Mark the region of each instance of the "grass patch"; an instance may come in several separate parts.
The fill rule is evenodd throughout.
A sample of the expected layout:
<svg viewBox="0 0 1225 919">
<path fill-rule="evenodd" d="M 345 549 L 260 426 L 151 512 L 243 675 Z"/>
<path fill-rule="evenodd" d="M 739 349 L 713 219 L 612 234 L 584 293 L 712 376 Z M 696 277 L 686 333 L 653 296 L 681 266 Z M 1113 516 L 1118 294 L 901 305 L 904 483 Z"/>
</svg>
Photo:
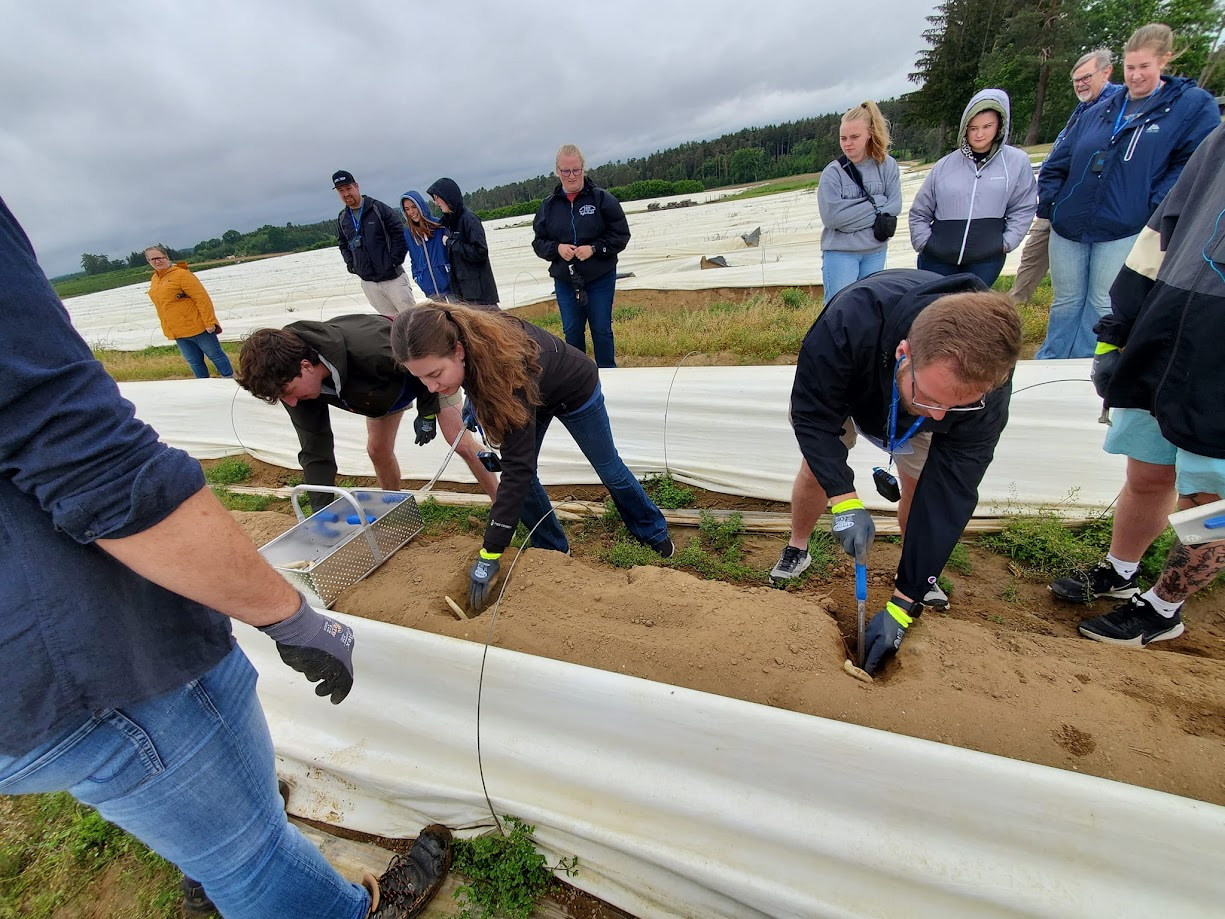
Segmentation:
<svg viewBox="0 0 1225 919">
<path fill-rule="evenodd" d="M 970 574 L 972 570 L 972 565 L 967 548 L 964 543 L 959 541 L 955 545 L 945 566 L 945 568 L 959 574 L 966 575 Z"/>
<path fill-rule="evenodd" d="M 222 486 L 213 488 L 214 493 L 225 508 L 230 511 L 257 512 L 273 509 L 280 509 L 281 505 L 287 506 L 288 502 L 275 496 L 243 493 L 236 493 Z"/>
<path fill-rule="evenodd" d="M 252 470 L 250 464 L 240 457 L 226 457 L 205 471 L 205 481 L 212 485 L 228 485 L 240 483 L 250 477 Z"/>
<path fill-rule="evenodd" d="M 724 518 L 702 511 L 698 529 L 698 537 L 676 553 L 666 564 L 691 571 L 707 579 L 742 584 L 769 584 L 768 570 L 749 565 L 743 561 L 742 542 L 744 530 L 741 514 L 734 513 Z"/>
<path fill-rule="evenodd" d="M 456 839 L 453 844 L 453 867 L 470 881 L 460 886 L 453 895 L 462 904 L 461 919 L 478 919 L 500 917 L 507 919 L 530 919 L 535 903 L 555 885 L 554 871 L 563 871 L 568 878 L 577 874 L 578 857 L 563 859 L 555 866 L 549 866 L 545 857 L 536 850 L 532 835 L 534 827 L 508 815 L 503 820 L 507 835 L 491 834 L 470 839 Z"/>
<path fill-rule="evenodd" d="M 725 201 L 747 199 L 793 191 L 818 188 L 819 178 L 794 178 L 769 182 L 745 189 L 735 194 L 724 197 L 718 200 Z"/>
<path fill-rule="evenodd" d="M 423 520 L 425 534 L 433 536 L 455 529 L 465 533 L 478 529 L 484 530 L 490 508 L 442 505 L 433 497 L 428 497 L 417 504 Z"/>
<path fill-rule="evenodd" d="M 101 362 L 105 370 L 118 382 L 155 381 L 177 379 L 192 379 L 193 375 L 176 345 L 156 345 L 137 351 L 128 351 L 109 349 L 106 342 L 92 342 L 91 346 L 95 358 Z M 221 342 L 222 349 L 236 366 L 241 342 Z M 215 374 L 210 362 L 205 361 L 210 367 L 210 372 Z"/>
<path fill-rule="evenodd" d="M 85 275 L 54 281 L 52 285 L 55 291 L 62 299 L 137 284 L 149 284 L 154 270 L 147 266 L 131 267 L 93 275 Z"/>
<path fill-rule="evenodd" d="M 981 536 L 979 541 L 984 546 L 1013 560 L 1025 574 L 1037 578 L 1052 579 L 1066 576 L 1092 568 L 1108 552 L 1113 516 L 1101 516 L 1079 530 L 1070 529 L 1053 512 L 1045 511 L 1040 513 L 1010 516 L 1001 532 Z"/>
<path fill-rule="evenodd" d="M 668 473 L 660 475 L 650 475 L 643 479 L 642 484 L 645 491 L 655 504 L 662 509 L 678 509 L 692 506 L 695 500 L 694 491 L 676 482 Z"/>
<path fill-rule="evenodd" d="M 39 917 L 43 919 L 61 915 L 87 915 L 96 906 L 101 876 L 106 872 L 108 889 L 127 915 L 168 919 L 179 915 L 179 872 L 175 867 L 65 793 L 8 797 L 0 805 L 0 917 Z"/>
<path fill-rule="evenodd" d="M 1049 273 L 1043 279 L 1028 302 L 1017 306 L 1022 325 L 1022 359 L 1032 359 L 1037 350 L 1045 339 L 1053 295 Z M 1009 292 L 1014 285 L 1015 277 L 1010 275 L 998 278 L 992 289 L 1003 292 Z"/>
</svg>

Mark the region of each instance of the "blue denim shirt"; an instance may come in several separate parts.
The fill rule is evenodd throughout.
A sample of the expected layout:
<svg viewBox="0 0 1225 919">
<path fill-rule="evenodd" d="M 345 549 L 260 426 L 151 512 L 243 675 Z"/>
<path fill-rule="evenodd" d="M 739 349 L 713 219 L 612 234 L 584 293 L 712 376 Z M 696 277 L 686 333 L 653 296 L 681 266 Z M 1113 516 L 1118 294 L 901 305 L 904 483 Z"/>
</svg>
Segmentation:
<svg viewBox="0 0 1225 919">
<path fill-rule="evenodd" d="M 0 753 L 19 756 L 76 728 L 94 713 L 147 699 L 196 679 L 223 658 L 232 647 L 228 618 L 150 583 L 93 544 L 96 539 L 128 536 L 156 525 L 205 484 L 199 464 L 187 454 L 159 443 L 156 432 L 135 418 L 134 411 L 73 328 L 66 311 L 37 264 L 31 245 L 4 202 L 0 199 L 0 583 L 4 589 L 4 611 L 0 618 Z"/>
</svg>

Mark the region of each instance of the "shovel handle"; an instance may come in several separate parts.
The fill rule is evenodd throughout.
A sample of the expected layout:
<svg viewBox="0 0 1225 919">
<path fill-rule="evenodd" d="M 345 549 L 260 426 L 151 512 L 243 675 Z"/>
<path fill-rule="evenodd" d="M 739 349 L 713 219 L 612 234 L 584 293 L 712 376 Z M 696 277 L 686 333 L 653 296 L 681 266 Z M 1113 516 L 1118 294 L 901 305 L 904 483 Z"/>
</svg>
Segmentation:
<svg viewBox="0 0 1225 919">
<path fill-rule="evenodd" d="M 867 574 L 866 565 L 862 564 L 856 563 L 856 583 L 855 592 L 856 600 L 862 602 L 866 602 L 867 598 Z"/>
</svg>

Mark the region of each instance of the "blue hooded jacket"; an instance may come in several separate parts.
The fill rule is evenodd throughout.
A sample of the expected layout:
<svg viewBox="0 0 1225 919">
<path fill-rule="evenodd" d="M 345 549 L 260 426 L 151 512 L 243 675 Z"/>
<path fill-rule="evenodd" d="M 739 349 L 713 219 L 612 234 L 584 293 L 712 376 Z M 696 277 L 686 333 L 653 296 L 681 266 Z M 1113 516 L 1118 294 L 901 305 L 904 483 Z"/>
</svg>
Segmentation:
<svg viewBox="0 0 1225 919">
<path fill-rule="evenodd" d="M 1144 100 L 1129 100 L 1127 92 L 1119 92 L 1084 113 L 1046 159 L 1039 178 L 1039 217 L 1050 218 L 1054 231 L 1064 238 L 1088 244 L 1121 239 L 1137 234 L 1174 184 L 1195 149 L 1220 123 L 1219 109 L 1213 97 L 1186 77 L 1164 77 L 1157 93 Z"/>
<path fill-rule="evenodd" d="M 446 250 L 442 241 L 443 233 L 441 229 L 435 231 L 429 239 L 422 244 L 414 238 L 406 215 L 404 234 L 407 244 L 413 279 L 428 298 L 443 298 L 451 289 L 450 267 Z M 422 193 L 411 189 L 400 196 L 402 212 L 406 200 L 413 200 L 423 217 L 429 221 L 431 212 Z"/>
</svg>

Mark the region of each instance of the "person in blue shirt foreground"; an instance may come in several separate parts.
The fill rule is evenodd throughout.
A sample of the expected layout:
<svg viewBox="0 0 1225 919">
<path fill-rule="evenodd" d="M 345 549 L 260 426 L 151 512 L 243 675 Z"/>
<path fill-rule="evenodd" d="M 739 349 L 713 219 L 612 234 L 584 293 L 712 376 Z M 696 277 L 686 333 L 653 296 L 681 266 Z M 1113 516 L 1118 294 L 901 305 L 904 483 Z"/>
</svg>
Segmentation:
<svg viewBox="0 0 1225 919">
<path fill-rule="evenodd" d="M 230 617 L 254 625 L 276 642 L 282 661 L 318 684 L 315 692 L 338 705 L 353 687 L 353 630 L 316 611 L 268 564 L 207 487 L 198 461 L 159 442 L 156 432 L 141 422 L 78 334 L 37 263 L 31 245 L 6 205 L 0 200 L 0 414 L 0 578 L 6 589 L 6 613 L 0 620 L 0 670 L 5 676 L 5 717 L 0 720 L 0 795 L 66 791 L 137 837 L 199 882 L 220 912 L 231 919 L 274 917 L 346 919 L 416 915 L 442 882 L 450 863 L 450 835 L 445 827 L 427 826 L 409 852 L 395 859 L 383 876 L 349 884 L 287 820 L 278 788 L 271 737 L 255 692 L 256 672 L 231 635 Z"/>
</svg>

